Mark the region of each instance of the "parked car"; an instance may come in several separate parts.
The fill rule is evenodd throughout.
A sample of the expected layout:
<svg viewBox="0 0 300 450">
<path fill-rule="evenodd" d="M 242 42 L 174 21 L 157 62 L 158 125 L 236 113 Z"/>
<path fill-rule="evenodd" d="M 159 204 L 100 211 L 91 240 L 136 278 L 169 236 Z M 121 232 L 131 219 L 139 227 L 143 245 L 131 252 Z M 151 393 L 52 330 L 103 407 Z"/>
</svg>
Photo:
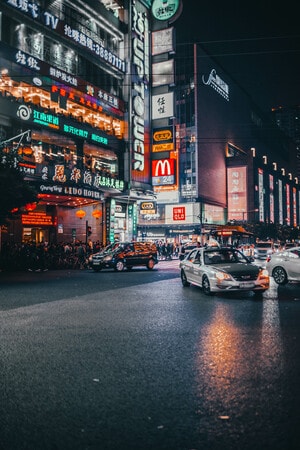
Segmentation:
<svg viewBox="0 0 300 450">
<path fill-rule="evenodd" d="M 118 242 L 108 246 L 101 251 L 92 255 L 89 260 L 89 265 L 93 270 L 97 272 L 103 269 L 108 268 L 113 269 L 117 271 L 121 271 L 125 268 L 130 271 L 135 266 L 146 266 L 148 270 L 152 270 L 158 262 L 157 252 L 157 248 L 154 243 L 146 242 Z"/>
<path fill-rule="evenodd" d="M 297 247 L 289 248 L 273 254 L 268 256 L 266 263 L 266 267 L 270 275 L 278 285 L 283 285 L 291 281 L 300 281 L 300 246 Z"/>
<path fill-rule="evenodd" d="M 261 294 L 269 288 L 269 276 L 267 270 L 254 264 L 241 252 L 235 248 L 231 247 L 205 247 L 201 248 L 197 248 L 188 253 L 183 260 L 179 262 L 181 280 L 184 287 L 190 286 L 192 284 L 201 287 L 206 295 L 210 295 L 217 292 L 244 291 L 252 291 L 256 294 Z"/>
<path fill-rule="evenodd" d="M 286 242 L 283 247 L 283 249 L 286 249 L 284 250 L 288 249 L 293 248 L 298 246 L 298 244 L 294 242 Z"/>
<path fill-rule="evenodd" d="M 267 257 L 274 252 L 274 250 L 273 243 L 269 241 L 260 241 L 262 242 L 257 242 L 254 249 L 254 258 L 257 259 L 262 259 L 266 260 Z"/>
</svg>

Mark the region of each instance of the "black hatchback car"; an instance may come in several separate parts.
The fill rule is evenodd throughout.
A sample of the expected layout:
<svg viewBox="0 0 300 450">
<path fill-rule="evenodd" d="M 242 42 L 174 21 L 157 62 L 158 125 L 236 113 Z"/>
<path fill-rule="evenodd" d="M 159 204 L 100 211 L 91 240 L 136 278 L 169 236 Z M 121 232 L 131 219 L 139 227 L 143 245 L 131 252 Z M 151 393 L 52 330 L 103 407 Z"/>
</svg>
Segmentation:
<svg viewBox="0 0 300 450">
<path fill-rule="evenodd" d="M 125 269 L 130 270 L 135 266 L 144 266 L 151 271 L 158 262 L 157 252 L 157 248 L 154 243 L 146 242 L 118 242 L 108 246 L 103 250 L 92 255 L 89 260 L 89 264 L 92 269 L 97 272 L 106 268 L 114 269 L 116 271 L 122 271 Z"/>
</svg>

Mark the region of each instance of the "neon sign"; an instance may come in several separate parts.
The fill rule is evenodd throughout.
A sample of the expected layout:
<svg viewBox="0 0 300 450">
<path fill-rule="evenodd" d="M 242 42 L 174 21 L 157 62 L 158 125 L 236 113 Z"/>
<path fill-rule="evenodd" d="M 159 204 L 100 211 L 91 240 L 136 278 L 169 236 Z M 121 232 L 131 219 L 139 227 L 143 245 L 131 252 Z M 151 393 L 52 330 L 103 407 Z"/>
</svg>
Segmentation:
<svg viewBox="0 0 300 450">
<path fill-rule="evenodd" d="M 229 87 L 217 74 L 215 69 L 212 69 L 206 82 L 203 74 L 202 76 L 202 80 L 203 84 L 210 86 L 228 101 L 229 101 Z"/>
</svg>

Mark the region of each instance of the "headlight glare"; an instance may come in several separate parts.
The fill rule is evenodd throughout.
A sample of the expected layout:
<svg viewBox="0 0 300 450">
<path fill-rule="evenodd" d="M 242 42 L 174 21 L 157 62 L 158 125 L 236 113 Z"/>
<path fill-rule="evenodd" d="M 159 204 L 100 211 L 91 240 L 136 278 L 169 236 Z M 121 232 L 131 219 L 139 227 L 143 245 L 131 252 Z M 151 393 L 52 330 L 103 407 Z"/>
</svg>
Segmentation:
<svg viewBox="0 0 300 450">
<path fill-rule="evenodd" d="M 230 280 L 232 279 L 230 275 L 228 273 L 222 272 L 219 271 L 218 273 L 217 271 L 215 275 L 218 281 Z"/>
</svg>

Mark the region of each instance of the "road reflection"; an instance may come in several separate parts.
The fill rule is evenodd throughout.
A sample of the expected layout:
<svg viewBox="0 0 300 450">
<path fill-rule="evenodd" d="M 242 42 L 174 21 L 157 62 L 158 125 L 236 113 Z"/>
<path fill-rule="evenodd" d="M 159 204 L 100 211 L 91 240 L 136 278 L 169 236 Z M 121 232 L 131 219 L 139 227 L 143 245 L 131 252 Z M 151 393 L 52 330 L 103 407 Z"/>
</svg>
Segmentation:
<svg viewBox="0 0 300 450">
<path fill-rule="evenodd" d="M 239 393 L 247 392 L 247 387 L 245 381 L 247 380 L 248 366 L 244 364 L 241 350 L 244 346 L 240 343 L 244 339 L 242 331 L 235 321 L 231 305 L 222 303 L 216 304 L 215 309 L 210 322 L 201 329 L 201 333 L 199 341 L 198 352 L 196 356 L 197 384 L 199 397 L 202 397 L 202 401 L 211 403 L 209 408 L 214 408 L 216 416 L 230 416 L 230 406 L 234 397 L 238 396 L 238 385 L 232 390 L 232 383 L 237 379 L 244 380 L 240 387 L 243 392 Z"/>
<path fill-rule="evenodd" d="M 281 400 L 279 381 L 284 371 L 285 361 L 281 332 L 279 302 L 275 295 L 265 298 L 259 303 L 255 301 L 255 305 L 250 301 L 242 300 L 245 304 L 235 302 L 222 303 L 216 303 L 211 319 L 201 330 L 198 342 L 198 350 L 196 355 L 197 389 L 202 408 L 214 412 L 214 420 L 227 419 L 245 414 L 251 410 L 254 418 L 261 406 L 258 401 L 267 394 L 274 396 L 277 389 L 279 407 Z"/>
<path fill-rule="evenodd" d="M 263 302 L 263 311 L 262 320 L 261 339 L 260 356 L 261 362 L 264 366 L 264 373 L 267 370 L 272 371 L 271 373 L 265 373 L 271 380 L 274 376 L 274 368 L 278 378 L 282 372 L 282 366 L 284 363 L 284 357 L 283 359 L 284 352 L 282 338 L 281 334 L 280 319 L 279 303 L 277 299 L 267 300 Z"/>
</svg>

